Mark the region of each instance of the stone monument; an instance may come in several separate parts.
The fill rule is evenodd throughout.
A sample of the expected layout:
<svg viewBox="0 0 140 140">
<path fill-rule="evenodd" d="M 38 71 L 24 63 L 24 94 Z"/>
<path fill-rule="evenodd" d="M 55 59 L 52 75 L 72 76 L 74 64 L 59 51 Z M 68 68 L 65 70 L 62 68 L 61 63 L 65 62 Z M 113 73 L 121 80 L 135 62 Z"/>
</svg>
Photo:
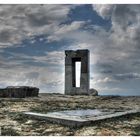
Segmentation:
<svg viewBox="0 0 140 140">
<path fill-rule="evenodd" d="M 66 50 L 65 53 L 65 94 L 68 95 L 87 95 L 91 94 L 89 92 L 89 50 L 85 49 L 83 50 L 75 50 L 77 51 L 71 50 Z M 80 83 L 80 87 L 76 87 L 76 73 L 75 66 L 76 62 L 81 62 L 81 72 Z"/>
</svg>

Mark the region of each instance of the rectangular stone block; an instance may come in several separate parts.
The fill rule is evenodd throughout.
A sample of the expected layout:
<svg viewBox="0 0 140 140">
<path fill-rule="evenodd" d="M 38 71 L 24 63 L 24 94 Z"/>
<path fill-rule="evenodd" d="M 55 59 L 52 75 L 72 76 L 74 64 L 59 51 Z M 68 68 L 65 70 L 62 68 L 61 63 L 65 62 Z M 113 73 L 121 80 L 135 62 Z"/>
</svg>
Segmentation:
<svg viewBox="0 0 140 140">
<path fill-rule="evenodd" d="M 77 51 L 70 50 L 66 50 L 65 53 L 65 94 L 72 95 L 89 95 L 89 71 L 90 73 L 89 68 L 89 50 L 75 50 Z M 80 69 L 81 74 L 79 75 L 81 75 L 80 80 L 80 87 L 76 87 L 76 76 L 75 63 L 80 61 L 81 63 L 81 71 Z"/>
<path fill-rule="evenodd" d="M 31 112 L 22 112 L 25 114 L 33 117 L 39 119 L 58 124 L 60 124 L 71 127 L 79 127 L 87 125 L 90 125 L 97 122 L 105 120 L 119 117 L 128 115 L 132 115 L 138 113 L 140 113 L 140 111 L 138 110 L 119 111 L 110 110 L 106 109 L 105 110 L 99 109 L 98 109 L 89 109 L 85 110 L 68 110 L 64 111 L 50 112 L 46 114 Z"/>
</svg>

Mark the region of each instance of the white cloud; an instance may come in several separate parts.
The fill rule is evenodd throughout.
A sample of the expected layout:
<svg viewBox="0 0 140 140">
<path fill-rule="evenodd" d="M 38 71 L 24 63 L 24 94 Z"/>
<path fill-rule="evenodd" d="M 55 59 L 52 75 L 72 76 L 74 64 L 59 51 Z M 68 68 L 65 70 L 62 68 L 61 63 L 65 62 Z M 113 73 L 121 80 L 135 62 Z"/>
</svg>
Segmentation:
<svg viewBox="0 0 140 140">
<path fill-rule="evenodd" d="M 110 94 L 114 94 L 119 93 L 117 94 L 122 93 L 124 92 L 122 91 L 126 90 L 118 87 L 111 87 L 105 86 L 107 87 L 99 87 L 98 89 L 99 93 L 107 93 L 109 95 Z"/>
<path fill-rule="evenodd" d="M 56 92 L 57 90 L 60 92 L 64 91 L 63 90 L 64 84 L 63 86 L 64 80 L 64 75 L 63 73 L 59 71 L 55 71 L 53 67 L 43 67 L 29 66 L 25 66 L 25 65 L 22 67 L 14 67 L 11 69 L 6 69 L 0 68 L 1 73 L 0 74 L 1 79 L 0 80 L 0 84 L 1 88 L 8 86 L 28 86 L 35 86 L 40 88 L 42 93 L 43 92 L 45 91 L 48 92 Z"/>
<path fill-rule="evenodd" d="M 30 58 L 33 58 L 35 62 L 47 63 L 53 65 L 55 64 L 60 65 L 64 65 L 64 52 L 60 51 L 54 51 L 46 53 L 46 56 L 35 56 Z"/>
<path fill-rule="evenodd" d="M 26 54 L 22 53 L 14 53 L 10 52 L 9 55 L 12 55 L 8 57 L 0 56 L 0 61 L 1 67 L 7 68 L 6 67 L 12 68 L 12 66 L 18 66 L 22 67 L 24 64 L 24 66 L 27 65 L 27 66 L 29 65 L 24 62 L 38 62 L 43 65 L 43 64 L 46 65 L 46 64 L 50 66 L 49 67 L 57 65 L 58 67 L 64 65 L 64 58 L 65 56 L 64 51 L 52 51 L 48 52 L 43 52 L 47 55 L 37 56 L 30 56 Z"/>
<path fill-rule="evenodd" d="M 92 79 L 91 81 L 92 83 L 97 85 L 100 84 L 104 83 L 115 82 L 115 80 L 114 80 L 110 77 L 101 77 L 103 78 Z"/>
<path fill-rule="evenodd" d="M 97 5 L 93 5 L 93 10 L 95 10 L 101 17 L 105 19 L 105 18 L 109 18 L 111 16 L 113 8 L 114 8 L 114 5 L 105 4 L 107 5 L 99 4 L 95 4 Z"/>
<path fill-rule="evenodd" d="M 51 35 L 47 37 L 47 38 L 49 42 L 54 41 L 58 41 L 62 39 L 69 38 L 69 39 L 74 37 L 73 36 L 73 35 L 76 36 L 74 35 L 78 29 L 82 28 L 82 26 L 86 23 L 82 21 L 75 21 L 70 24 L 64 25 L 66 24 L 62 25 L 61 25 L 56 28 L 55 29 L 54 33 Z"/>
</svg>

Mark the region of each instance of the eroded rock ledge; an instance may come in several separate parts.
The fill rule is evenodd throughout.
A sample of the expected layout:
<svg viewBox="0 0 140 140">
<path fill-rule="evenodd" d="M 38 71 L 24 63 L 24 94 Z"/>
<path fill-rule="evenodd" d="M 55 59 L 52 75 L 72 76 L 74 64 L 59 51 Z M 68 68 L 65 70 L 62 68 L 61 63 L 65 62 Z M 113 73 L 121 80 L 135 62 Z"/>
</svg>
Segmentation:
<svg viewBox="0 0 140 140">
<path fill-rule="evenodd" d="M 0 97 L 4 98 L 8 98 L 6 97 L 11 98 L 9 97 L 13 98 L 11 97 L 15 98 L 19 98 L 32 97 L 38 96 L 39 92 L 39 88 L 35 87 L 25 86 L 9 86 L 3 89 L 0 89 Z"/>
</svg>

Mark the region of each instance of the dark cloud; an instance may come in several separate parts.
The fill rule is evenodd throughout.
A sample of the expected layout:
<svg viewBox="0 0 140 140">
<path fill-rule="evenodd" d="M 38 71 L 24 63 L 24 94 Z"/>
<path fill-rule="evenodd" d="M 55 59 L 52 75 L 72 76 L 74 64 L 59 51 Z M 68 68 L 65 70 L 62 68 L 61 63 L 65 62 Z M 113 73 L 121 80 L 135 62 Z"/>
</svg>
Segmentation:
<svg viewBox="0 0 140 140">
<path fill-rule="evenodd" d="M 126 30 L 127 27 L 131 25 L 135 22 L 136 22 L 137 16 L 136 12 L 130 8 L 132 6 L 130 5 L 115 5 L 112 16 L 112 19 L 113 23 L 118 25 L 124 30 Z"/>
<path fill-rule="evenodd" d="M 102 70 L 99 72 L 106 74 L 110 74 L 114 72 L 111 70 Z"/>
<path fill-rule="evenodd" d="M 37 79 L 39 77 L 39 73 L 37 72 L 29 72 L 31 73 L 27 73 L 26 76 L 27 77 L 30 79 Z"/>
<path fill-rule="evenodd" d="M 0 43 L 9 43 L 12 45 L 16 44 L 20 44 L 24 39 L 28 39 L 34 36 L 40 35 L 43 34 L 49 34 L 53 33 L 60 23 L 66 20 L 69 12 L 72 6 L 72 5 L 26 5 L 22 4 L 24 5 L 1 5 L 0 8 Z M 3 46 L 0 46 L 0 48 L 3 48 Z"/>
<path fill-rule="evenodd" d="M 29 24 L 31 25 L 29 26 L 41 26 L 45 25 L 49 23 L 46 16 L 43 15 L 38 13 L 38 15 L 36 15 L 31 13 L 27 15 Z"/>
<path fill-rule="evenodd" d="M 114 78 L 117 80 L 129 80 L 136 79 L 140 79 L 140 74 L 138 73 L 126 73 L 122 74 L 118 74 L 114 75 Z"/>
</svg>

